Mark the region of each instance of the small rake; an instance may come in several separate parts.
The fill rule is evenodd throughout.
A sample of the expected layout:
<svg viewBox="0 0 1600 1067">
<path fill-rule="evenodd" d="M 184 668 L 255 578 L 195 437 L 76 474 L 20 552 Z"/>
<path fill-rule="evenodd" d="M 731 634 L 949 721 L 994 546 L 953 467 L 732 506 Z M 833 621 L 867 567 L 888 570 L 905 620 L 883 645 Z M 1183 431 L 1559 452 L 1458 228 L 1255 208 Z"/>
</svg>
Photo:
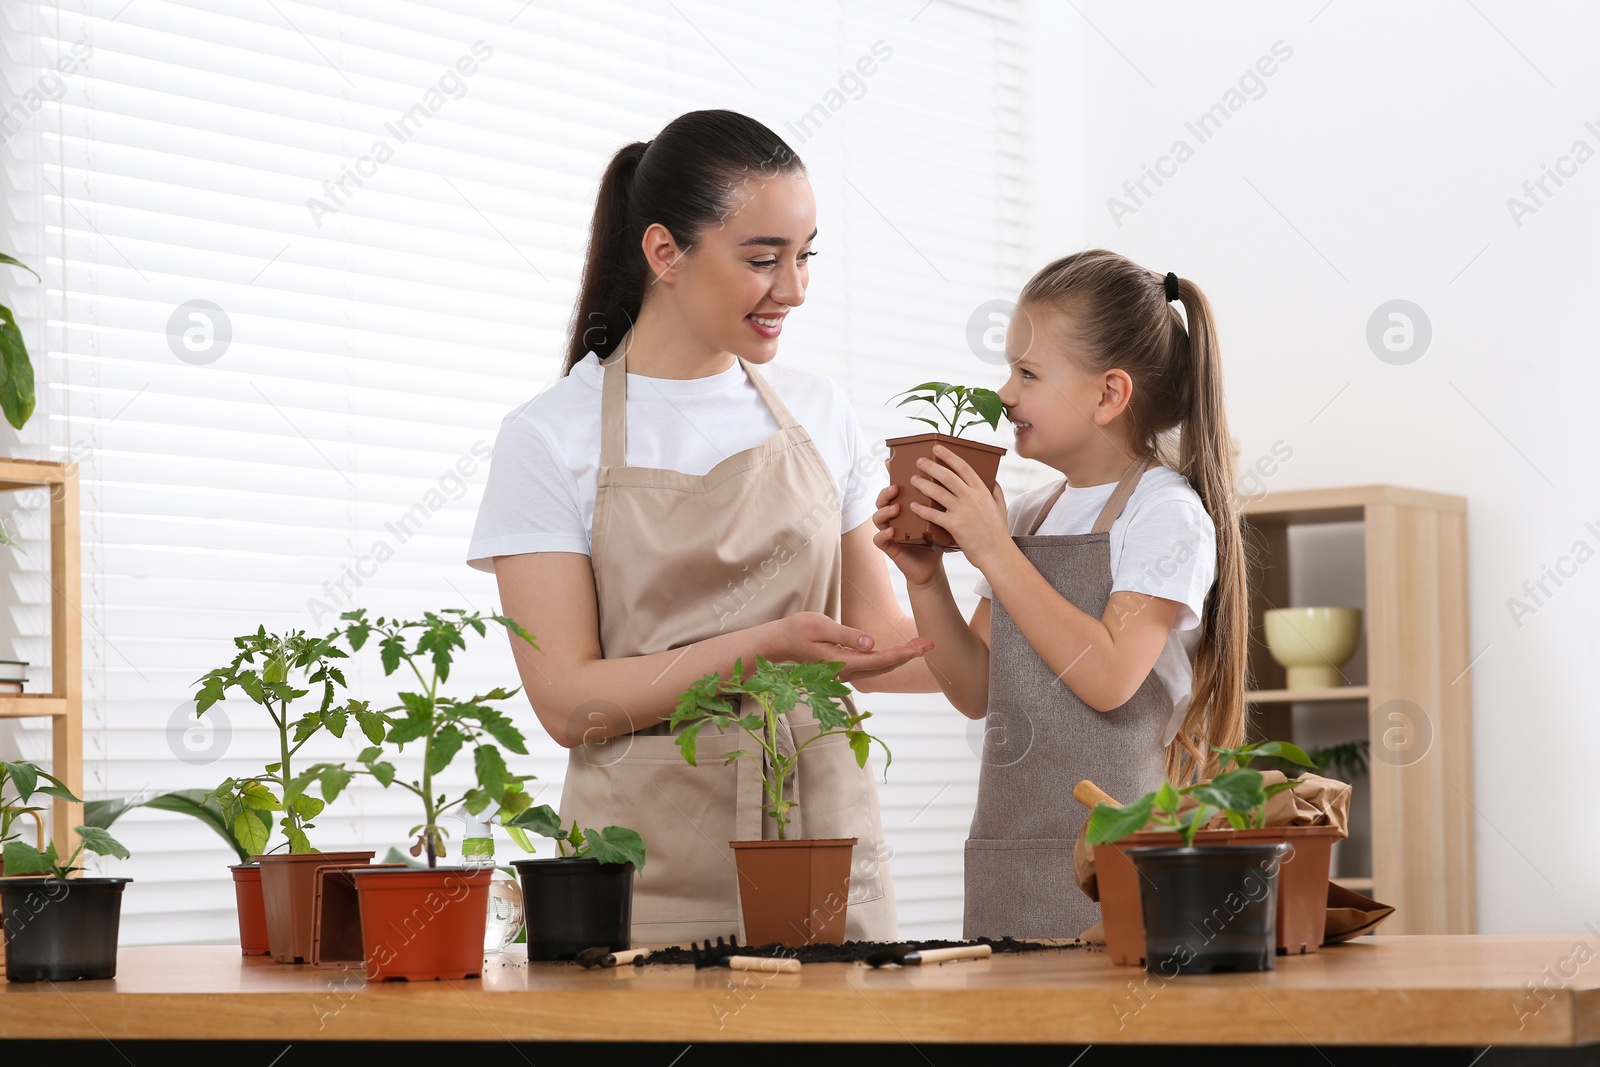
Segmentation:
<svg viewBox="0 0 1600 1067">
<path fill-rule="evenodd" d="M 739 955 L 740 946 L 736 937 L 727 943 L 719 935 L 714 946 L 708 938 L 702 945 L 691 943 L 691 951 L 695 968 L 723 967 L 735 970 L 754 971 L 766 973 L 800 973 L 802 966 L 798 959 L 786 957 L 767 957 Z"/>
</svg>

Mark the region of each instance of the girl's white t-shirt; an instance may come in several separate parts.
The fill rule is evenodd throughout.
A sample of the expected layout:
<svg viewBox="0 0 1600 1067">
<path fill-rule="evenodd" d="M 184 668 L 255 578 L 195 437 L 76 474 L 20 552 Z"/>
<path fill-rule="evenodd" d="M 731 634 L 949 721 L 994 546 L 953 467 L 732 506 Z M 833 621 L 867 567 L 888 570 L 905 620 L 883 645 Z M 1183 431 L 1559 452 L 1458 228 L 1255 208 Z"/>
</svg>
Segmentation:
<svg viewBox="0 0 1600 1067">
<path fill-rule="evenodd" d="M 1187 710 L 1192 690 L 1192 649 L 1197 642 L 1205 598 L 1214 582 L 1216 565 L 1216 528 L 1195 491 L 1181 473 L 1156 465 L 1143 474 L 1118 519 L 1111 525 L 1109 547 L 1114 591 L 1132 591 L 1172 601 L 1180 605 L 1172 629 L 1153 669 L 1168 691 L 1174 707 L 1162 744 L 1169 744 Z M 1065 489 L 1036 532 L 1040 535 L 1076 535 L 1090 532 L 1097 517 L 1114 490 L 1114 483 Z M 1007 506 L 1013 517 L 1024 508 L 1042 503 L 1060 483 L 1052 482 L 1025 492 Z M 981 597 L 994 598 L 987 579 L 980 579 L 975 589 Z"/>
<path fill-rule="evenodd" d="M 589 553 L 601 447 L 601 391 L 604 369 L 592 351 L 566 376 L 504 417 L 467 557 L 475 569 L 493 572 L 495 556 L 542 552 Z M 726 372 L 684 381 L 627 374 L 627 465 L 702 475 L 726 458 L 759 445 L 780 427 L 737 360 Z M 887 477 L 882 459 L 871 456 L 844 388 L 823 374 L 786 364 L 769 363 L 757 369 L 809 434 L 836 480 L 841 500 L 841 530 L 848 531 L 870 519 Z"/>
</svg>

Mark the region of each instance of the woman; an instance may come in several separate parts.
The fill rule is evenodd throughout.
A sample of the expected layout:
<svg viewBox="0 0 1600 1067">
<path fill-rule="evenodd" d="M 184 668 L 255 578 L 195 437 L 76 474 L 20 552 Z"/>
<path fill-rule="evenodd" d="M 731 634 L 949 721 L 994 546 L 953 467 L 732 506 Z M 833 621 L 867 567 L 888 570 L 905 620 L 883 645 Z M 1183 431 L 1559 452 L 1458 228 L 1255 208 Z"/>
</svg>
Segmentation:
<svg viewBox="0 0 1600 1067">
<path fill-rule="evenodd" d="M 755 120 L 726 110 L 681 115 L 654 139 L 620 149 L 603 174 L 563 378 L 504 421 L 469 556 L 472 566 L 496 573 L 504 609 L 537 636 L 540 652 L 512 644 L 529 699 L 544 729 L 570 753 L 560 812 L 566 824 L 631 826 L 645 838 L 649 863 L 635 884 L 634 940 L 666 943 L 731 934 L 739 929 L 736 877 L 728 841 L 774 836 L 760 809 L 759 776 L 748 761 L 685 763 L 665 727 L 679 693 L 710 671 L 729 676 L 736 661 L 842 661 L 841 677 L 859 687 L 927 691 L 937 688 L 919 658 L 928 647 L 895 602 L 884 559 L 873 544 L 874 470 L 844 392 L 818 373 L 772 366 L 786 316 L 804 302 L 816 225 L 814 198 L 802 163 L 782 140 Z M 874 782 L 840 737 L 811 744 L 801 756 L 796 784 L 801 815 L 791 837 L 857 837 L 846 931 L 849 939 L 894 939 L 897 924 Z M 799 744 L 818 729 L 803 704 L 787 725 Z M 720 751 L 702 735 L 701 752 Z"/>
</svg>

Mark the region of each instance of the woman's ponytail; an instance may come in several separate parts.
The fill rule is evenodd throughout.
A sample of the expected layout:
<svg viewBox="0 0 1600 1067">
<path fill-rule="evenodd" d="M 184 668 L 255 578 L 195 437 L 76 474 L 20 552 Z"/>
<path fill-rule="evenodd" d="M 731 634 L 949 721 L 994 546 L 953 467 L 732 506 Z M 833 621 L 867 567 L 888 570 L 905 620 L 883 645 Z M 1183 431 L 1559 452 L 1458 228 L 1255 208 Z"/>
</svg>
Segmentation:
<svg viewBox="0 0 1600 1067">
<path fill-rule="evenodd" d="M 1190 707 L 1167 754 L 1168 775 L 1174 782 L 1213 777 L 1220 767 L 1211 746 L 1236 748 L 1244 739 L 1249 625 L 1244 548 L 1233 473 L 1232 442 L 1223 401 L 1223 379 L 1212 312 L 1205 295 L 1191 282 L 1179 278 L 1178 293 L 1187 317 L 1187 355 L 1189 362 L 1189 411 L 1181 423 L 1178 466 L 1197 492 L 1216 529 L 1216 577 L 1204 605 Z"/>
<path fill-rule="evenodd" d="M 800 159 L 778 135 L 754 119 L 728 110 L 704 110 L 684 114 L 665 126 L 652 141 L 630 143 L 615 154 L 602 176 L 591 226 L 589 242 L 562 375 L 566 374 L 592 350 L 602 358 L 609 356 L 638 319 L 652 277 L 641 246 L 650 224 L 661 223 L 686 255 L 695 247 L 706 227 L 726 221 L 738 189 L 760 181 L 805 171 Z"/>
<path fill-rule="evenodd" d="M 562 373 L 564 377 L 591 350 L 604 358 L 611 353 L 637 317 L 642 303 L 646 267 L 639 250 L 642 232 L 634 233 L 631 199 L 636 174 L 649 143 L 635 142 L 620 149 L 611 160 L 602 177 L 590 229 L 589 243 L 570 331 L 571 335 Z"/>
</svg>

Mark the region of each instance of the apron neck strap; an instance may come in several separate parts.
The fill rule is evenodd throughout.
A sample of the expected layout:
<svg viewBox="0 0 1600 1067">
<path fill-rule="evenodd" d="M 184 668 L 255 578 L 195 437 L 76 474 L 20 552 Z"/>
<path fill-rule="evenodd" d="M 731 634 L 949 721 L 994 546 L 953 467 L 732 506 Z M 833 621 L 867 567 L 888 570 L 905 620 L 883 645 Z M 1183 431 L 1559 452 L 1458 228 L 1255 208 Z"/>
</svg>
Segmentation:
<svg viewBox="0 0 1600 1067">
<path fill-rule="evenodd" d="M 602 400 L 601 412 L 602 428 L 601 467 L 621 467 L 626 465 L 626 359 L 632 331 L 621 340 L 613 355 L 603 365 Z M 758 394 L 766 404 L 781 429 L 789 429 L 800 425 L 775 391 L 758 372 L 755 367 L 740 357 L 736 357 Z"/>
<path fill-rule="evenodd" d="M 612 356 L 603 366 L 601 417 L 602 425 L 601 467 L 621 467 L 626 465 L 626 358 L 629 335 L 625 335 Z"/>
<path fill-rule="evenodd" d="M 1120 479 L 1096 520 L 1091 533 L 1107 533 L 1120 515 L 1153 457 L 1146 455 L 1135 460 Z M 1035 535 L 1043 522 L 1066 489 L 1068 482 L 1064 479 L 1047 499 L 1032 522 L 1027 532 L 1029 536 Z"/>
<path fill-rule="evenodd" d="M 1104 533 L 1109 531 L 1124 509 L 1127 502 L 1136 488 L 1144 472 L 1150 464 L 1153 457 L 1147 454 L 1139 457 L 1132 463 L 1117 484 L 1096 520 L 1090 533 Z"/>
</svg>

